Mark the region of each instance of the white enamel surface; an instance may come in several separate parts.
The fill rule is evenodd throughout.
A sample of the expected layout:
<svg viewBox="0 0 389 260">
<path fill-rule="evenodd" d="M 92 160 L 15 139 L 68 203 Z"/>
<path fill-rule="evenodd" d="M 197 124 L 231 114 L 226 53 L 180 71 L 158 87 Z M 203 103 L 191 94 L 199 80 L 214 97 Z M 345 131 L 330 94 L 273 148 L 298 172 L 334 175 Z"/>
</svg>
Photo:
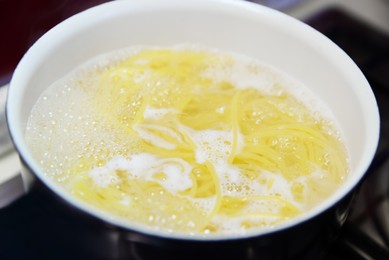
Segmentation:
<svg viewBox="0 0 389 260">
<path fill-rule="evenodd" d="M 43 90 L 54 81 L 68 73 L 71 69 L 88 59 L 98 54 L 131 45 L 151 45 L 168 46 L 173 44 L 194 43 L 248 55 L 278 68 L 310 87 L 332 110 L 342 129 L 350 152 L 351 174 L 342 187 L 331 197 L 312 211 L 299 217 L 272 230 L 279 230 L 310 218 L 327 209 L 351 190 L 363 176 L 372 159 L 378 142 L 379 130 L 379 119 L 377 106 L 368 82 L 350 58 L 341 50 L 326 38 L 303 23 L 273 10 L 240 0 L 135 0 L 131 1 L 116 1 L 96 7 L 66 20 L 43 36 L 26 54 L 15 71 L 8 94 L 7 115 L 12 136 L 20 154 L 35 173 L 54 191 L 71 203 L 109 222 L 126 227 L 125 224 L 98 212 L 72 198 L 64 191 L 42 175 L 37 164 L 30 155 L 24 140 L 24 131 L 29 111 Z M 272 232 L 265 230 L 259 232 L 246 234 L 250 236 Z M 137 226 L 131 228 L 146 232 L 154 232 Z M 189 238 L 184 235 L 172 235 L 181 238 Z M 163 236 L 171 236 L 170 234 L 158 233 Z M 205 239 L 200 237 L 189 237 L 193 239 Z M 220 239 L 220 237 L 213 237 L 208 239 Z M 226 240 L 231 237 L 221 237 Z"/>
</svg>

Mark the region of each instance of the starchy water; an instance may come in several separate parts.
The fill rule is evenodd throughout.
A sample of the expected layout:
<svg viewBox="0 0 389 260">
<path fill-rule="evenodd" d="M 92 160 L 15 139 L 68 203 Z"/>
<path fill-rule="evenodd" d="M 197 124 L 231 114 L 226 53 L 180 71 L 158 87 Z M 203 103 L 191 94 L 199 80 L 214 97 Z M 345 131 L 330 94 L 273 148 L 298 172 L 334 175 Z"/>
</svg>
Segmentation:
<svg viewBox="0 0 389 260">
<path fill-rule="evenodd" d="M 145 226 L 155 229 L 194 235 L 238 234 L 257 229 L 271 228 L 310 210 L 333 193 L 348 175 L 347 151 L 342 141 L 342 135 L 328 107 L 306 87 L 271 66 L 242 55 L 198 46 L 183 45 L 168 48 L 150 47 L 133 47 L 102 55 L 80 66 L 64 78 L 57 81 L 43 93 L 31 113 L 26 131 L 28 145 L 44 173 L 73 196 L 133 226 Z"/>
</svg>

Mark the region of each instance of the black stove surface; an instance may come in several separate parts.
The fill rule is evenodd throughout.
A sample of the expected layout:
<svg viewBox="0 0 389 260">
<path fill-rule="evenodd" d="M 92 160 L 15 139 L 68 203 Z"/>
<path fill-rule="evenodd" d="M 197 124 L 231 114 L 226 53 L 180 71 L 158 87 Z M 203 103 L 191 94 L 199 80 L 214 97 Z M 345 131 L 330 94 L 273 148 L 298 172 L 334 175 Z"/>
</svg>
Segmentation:
<svg viewBox="0 0 389 260">
<path fill-rule="evenodd" d="M 362 70 L 371 84 L 379 105 L 382 123 L 381 132 L 381 138 L 376 158 L 363 181 L 353 205 L 351 215 L 338 236 L 334 238 L 330 246 L 320 249 L 315 258 L 328 259 L 389 259 L 389 164 L 388 160 L 389 150 L 389 36 L 372 28 L 340 10 L 330 9 L 316 15 L 306 22 L 329 37 L 349 54 Z M 31 194 L 22 198 L 0 211 L 0 259 L 118 259 L 122 253 L 117 251 L 120 238 L 114 230 L 95 228 L 94 224 L 77 221 L 75 216 L 56 207 L 54 202 L 40 199 L 39 195 Z M 148 248 L 135 246 L 127 249 L 131 255 L 129 259 L 163 259 L 163 252 L 154 252 Z M 246 252 L 228 252 L 230 259 L 255 259 L 255 248 L 248 248 Z M 298 259 L 311 259 L 311 255 L 306 255 Z M 186 259 L 191 259 L 189 255 Z"/>
<path fill-rule="evenodd" d="M 341 47 L 355 62 L 360 68 L 368 80 L 376 97 L 380 112 L 381 121 L 380 140 L 376 156 L 360 187 L 349 218 L 328 256 L 331 259 L 389 259 L 389 141 L 389 36 L 367 25 L 341 10 L 331 9 L 323 12 L 306 21 L 310 25 L 323 33 Z"/>
</svg>

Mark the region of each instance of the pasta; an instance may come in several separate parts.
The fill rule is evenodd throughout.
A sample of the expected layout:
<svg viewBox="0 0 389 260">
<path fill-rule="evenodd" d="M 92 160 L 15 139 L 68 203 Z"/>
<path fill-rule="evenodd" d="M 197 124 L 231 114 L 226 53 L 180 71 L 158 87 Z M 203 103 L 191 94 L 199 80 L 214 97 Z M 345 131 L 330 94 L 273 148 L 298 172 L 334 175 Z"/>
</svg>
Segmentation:
<svg viewBox="0 0 389 260">
<path fill-rule="evenodd" d="M 68 144 L 68 151 L 82 148 L 86 152 L 78 156 L 66 155 L 69 160 L 62 163 L 62 184 L 75 196 L 99 209 L 130 222 L 176 232 L 188 232 L 192 234 L 210 234 L 242 232 L 255 228 L 268 228 L 292 218 L 310 209 L 330 195 L 342 182 L 348 173 L 347 153 L 337 129 L 331 120 L 312 112 L 303 102 L 284 87 L 285 78 L 264 65 L 222 52 L 191 48 L 146 48 L 111 63 L 71 83 L 88 97 L 79 105 L 94 108 L 87 112 L 95 128 L 87 128 L 85 121 L 78 122 L 68 121 L 69 126 L 85 130 L 85 134 L 96 131 L 97 135 L 87 141 L 81 140 Z M 26 133 L 32 143 L 39 131 L 32 118 L 29 123 L 31 128 L 37 130 Z M 56 174 L 47 167 L 46 172 L 59 180 Z M 35 118 L 44 113 L 37 107 Z M 51 128 L 53 138 L 59 129 Z M 44 165 L 45 160 L 53 160 L 39 155 Z M 57 113 L 59 121 L 64 114 Z"/>
</svg>

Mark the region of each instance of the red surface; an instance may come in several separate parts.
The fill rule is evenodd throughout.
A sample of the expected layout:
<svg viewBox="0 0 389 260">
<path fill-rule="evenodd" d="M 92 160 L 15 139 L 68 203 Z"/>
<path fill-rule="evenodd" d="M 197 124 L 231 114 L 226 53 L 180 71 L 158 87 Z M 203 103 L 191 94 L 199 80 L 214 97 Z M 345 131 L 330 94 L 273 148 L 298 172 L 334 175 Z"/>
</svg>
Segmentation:
<svg viewBox="0 0 389 260">
<path fill-rule="evenodd" d="M 0 0 L 0 86 L 8 83 L 17 64 L 28 49 L 35 41 L 47 31 L 63 20 L 79 12 L 88 8 L 109 1 L 107 0 Z"/>
</svg>

